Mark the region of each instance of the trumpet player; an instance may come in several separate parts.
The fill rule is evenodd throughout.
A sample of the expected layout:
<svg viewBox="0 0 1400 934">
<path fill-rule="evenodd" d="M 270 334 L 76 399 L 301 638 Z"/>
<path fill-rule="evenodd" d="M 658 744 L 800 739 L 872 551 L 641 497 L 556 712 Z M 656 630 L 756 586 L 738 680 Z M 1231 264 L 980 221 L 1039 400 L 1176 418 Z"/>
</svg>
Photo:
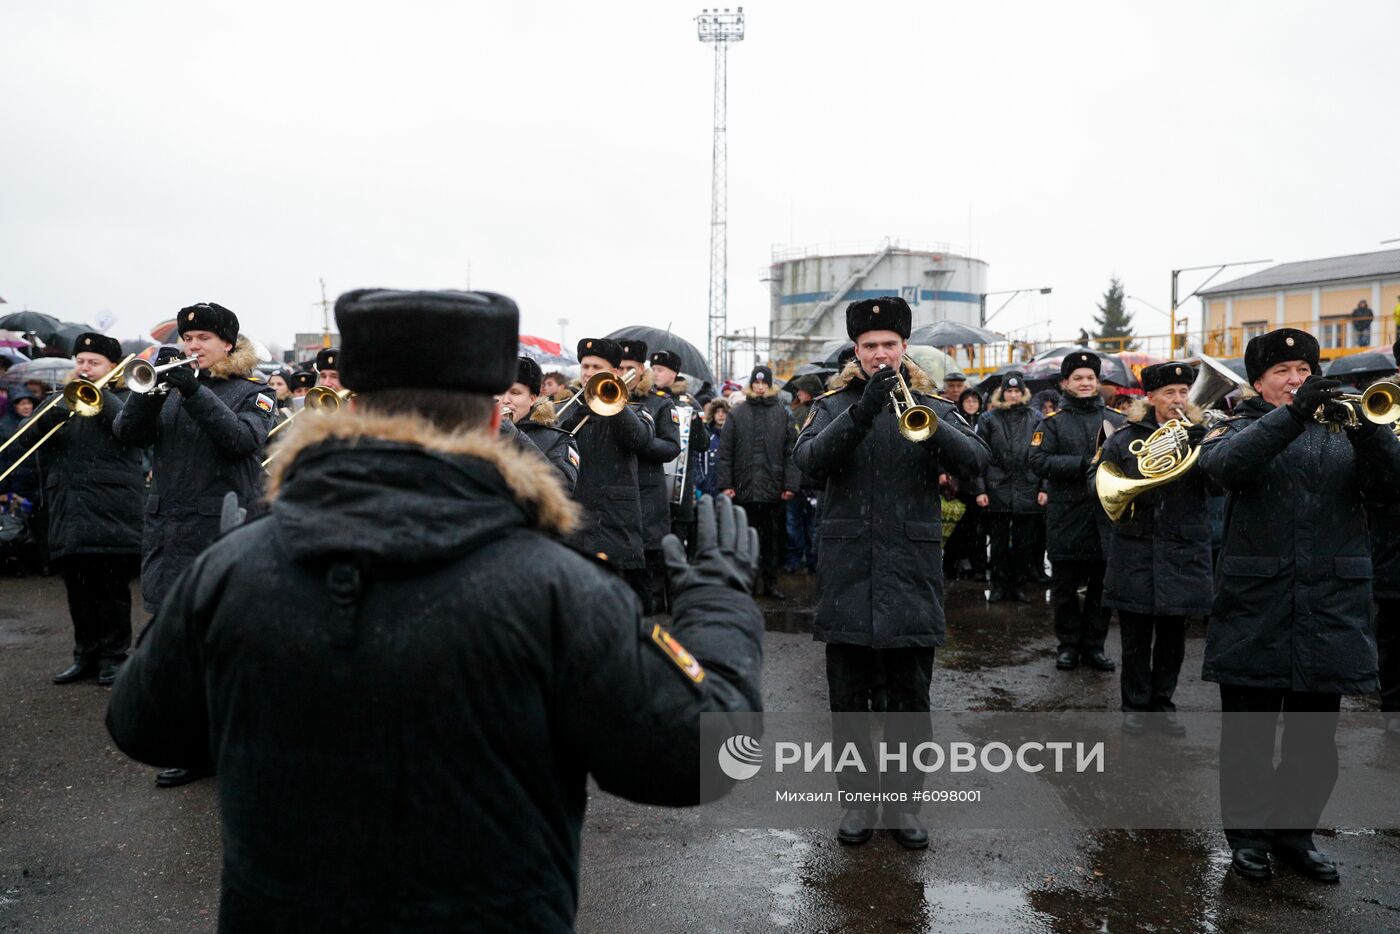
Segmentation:
<svg viewBox="0 0 1400 934">
<path fill-rule="evenodd" d="M 177 328 L 191 365 L 171 367 L 159 374 L 170 390 L 133 393 L 115 420 L 114 430 L 119 441 L 133 447 L 152 446 L 152 480 L 145 502 L 141 572 L 142 590 L 146 611 L 155 615 L 176 579 L 218 535 L 223 496 L 235 492 L 240 506 L 250 509 L 259 495 L 262 475 L 261 456 L 276 404 L 271 391 L 255 373 L 256 358 L 249 340 L 239 335 L 239 321 L 233 311 L 214 303 L 201 303 L 180 309 Z M 201 772 L 170 768 L 157 776 L 157 784 L 169 788 L 201 777 Z"/>
<path fill-rule="evenodd" d="M 834 712 L 928 712 L 935 648 L 945 640 L 941 546 L 941 511 L 938 476 L 946 470 L 969 482 L 984 471 L 989 452 L 945 400 L 939 399 L 926 373 L 904 360 L 912 317 L 908 304 L 896 296 L 852 302 L 845 311 L 848 334 L 855 343 L 855 358 L 831 381 L 832 390 L 815 400 L 796 443 L 794 461 L 808 482 L 825 486 L 817 575 L 819 597 L 813 637 L 825 643 L 830 709 Z M 848 809 L 838 829 L 838 841 L 853 845 L 869 840 L 877 822 L 892 829 L 899 844 L 909 849 L 927 848 L 928 836 L 918 817 L 919 803 L 887 804 L 881 816 L 871 806 Z M 915 771 L 885 775 L 840 773 L 842 792 L 914 792 L 922 788 L 923 773 Z M 865 763 L 874 761 L 869 730 L 857 729 L 851 718 L 832 718 L 835 745 L 856 744 Z M 884 734 L 887 746 L 903 741 L 911 748 L 930 738 L 931 724 L 915 727 L 914 718 L 902 717 Z M 910 431 L 909 418 L 902 427 L 891 396 L 898 389 L 903 403 L 914 402 L 915 423 L 931 416 L 922 431 Z"/>
<path fill-rule="evenodd" d="M 1106 568 L 1102 543 L 1107 534 L 1107 519 L 1089 489 L 1088 479 L 1101 435 L 1124 424 L 1123 415 L 1105 405 L 1099 393 L 1100 356 L 1089 351 L 1073 351 L 1061 362 L 1061 397 L 1058 410 L 1048 414 L 1031 436 L 1029 465 L 1041 478 L 1046 507 L 1047 551 L 1053 567 L 1052 598 L 1058 649 L 1056 667 L 1061 670 L 1073 670 L 1084 660 L 1097 671 L 1113 671 L 1116 665 L 1104 653 L 1109 613 L 1102 608 L 1103 581 Z M 1086 588 L 1082 605 L 1077 590 Z"/>
<path fill-rule="evenodd" d="M 341 393 L 343 387 L 340 382 L 338 364 L 339 353 L 338 349 L 333 347 L 320 349 L 316 355 L 313 366 L 316 376 L 316 385 L 322 386 Z"/>
<path fill-rule="evenodd" d="M 644 605 L 650 595 L 643 548 L 641 501 L 638 478 L 638 457 L 654 436 L 651 420 L 645 411 L 626 404 L 595 411 L 581 401 L 570 404 L 557 425 L 575 436 L 581 463 L 574 496 L 585 512 L 573 540 L 579 549 L 600 558 L 622 574 Z M 616 341 L 606 338 L 585 338 L 576 345 L 583 384 L 605 372 L 621 379 L 621 349 Z"/>
<path fill-rule="evenodd" d="M 1188 402 L 1189 389 L 1196 376 L 1194 368 L 1183 362 L 1173 361 L 1144 368 L 1139 376 L 1147 398 L 1136 401 L 1126 413 L 1126 423 L 1105 442 L 1100 459 L 1131 480 L 1144 480 L 1143 466 L 1152 474 L 1177 474 L 1171 480 L 1136 494 L 1122 518 L 1111 526 L 1108 542 L 1103 605 L 1118 610 L 1121 644 L 1121 705 L 1125 732 L 1142 733 L 1149 723 L 1174 736 L 1186 732 L 1175 716 L 1173 698 L 1185 652 L 1186 616 L 1207 617 L 1212 603 L 1211 535 L 1206 516 L 1206 481 L 1201 471 L 1189 465 L 1187 457 L 1206 435 L 1200 409 Z M 1159 464 L 1143 460 L 1155 456 Z"/>
<path fill-rule="evenodd" d="M 555 427 L 556 415 L 554 405 L 541 395 L 542 372 L 538 364 L 531 358 L 522 356 L 517 358 L 516 381 L 497 398 L 503 417 L 514 424 L 518 432 L 544 456 L 559 474 L 567 493 L 573 494 L 579 473 L 580 457 L 575 439 L 567 432 Z"/>
<path fill-rule="evenodd" d="M 140 448 L 121 444 L 112 431 L 128 392 L 118 381 L 102 386 L 100 411 L 88 417 L 74 417 L 64 401 L 39 416 L 32 432 L 41 436 L 60 423 L 68 422 L 43 445 L 47 499 L 49 548 L 64 581 L 74 633 L 73 663 L 51 679 L 56 684 L 67 684 L 95 677 L 100 685 L 112 684 L 131 644 L 131 581 L 139 572 L 144 482 Z M 107 376 L 124 357 L 118 340 L 92 331 L 75 338 L 75 377 L 92 382 Z"/>
<path fill-rule="evenodd" d="M 1261 881 L 1272 874 L 1271 857 L 1322 883 L 1340 880 L 1336 864 L 1317 849 L 1312 835 L 1337 778 L 1336 716 L 1343 695 L 1377 690 L 1377 650 L 1370 624 L 1373 567 L 1363 507 L 1363 492 L 1391 498 L 1400 480 L 1400 443 L 1391 431 L 1367 419 L 1336 432 L 1316 419 L 1335 416 L 1341 385 L 1318 376 L 1320 346 L 1312 334 L 1286 327 L 1251 339 L 1245 353 L 1247 377 L 1258 396 L 1244 400 L 1230 419 L 1206 433 L 1198 466 L 1229 495 L 1203 666 L 1203 679 L 1218 682 L 1224 715 L 1220 742 L 1221 808 L 1235 873 Z M 1280 762 L 1274 766 L 1275 727 L 1280 711 L 1284 721 Z"/>
</svg>

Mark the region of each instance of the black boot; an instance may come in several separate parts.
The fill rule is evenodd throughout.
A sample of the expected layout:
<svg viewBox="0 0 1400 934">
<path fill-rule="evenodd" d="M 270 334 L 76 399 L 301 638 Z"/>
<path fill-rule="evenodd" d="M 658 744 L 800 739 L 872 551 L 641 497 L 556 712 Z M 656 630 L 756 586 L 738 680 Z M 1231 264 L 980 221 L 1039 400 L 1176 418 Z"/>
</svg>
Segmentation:
<svg viewBox="0 0 1400 934">
<path fill-rule="evenodd" d="M 1126 711 L 1123 713 L 1122 728 L 1123 732 L 1132 735 L 1139 735 L 1145 732 L 1146 726 L 1144 714 L 1138 711 Z"/>
<path fill-rule="evenodd" d="M 1088 652 L 1086 660 L 1088 665 L 1097 671 L 1108 672 L 1115 670 L 1116 666 L 1115 662 L 1108 658 L 1101 649 Z"/>
<path fill-rule="evenodd" d="M 214 774 L 212 770 L 204 769 L 171 768 L 160 771 L 156 776 L 156 786 L 163 788 L 170 788 L 184 785 Z"/>
<path fill-rule="evenodd" d="M 1272 871 L 1267 851 L 1259 848 L 1243 847 L 1233 850 L 1231 863 L 1233 871 L 1244 878 L 1256 881 L 1264 881 L 1270 879 L 1272 875 Z"/>
<path fill-rule="evenodd" d="M 863 808 L 852 808 L 847 810 L 838 829 L 838 839 L 840 843 L 848 845 L 858 845 L 867 842 L 873 835 L 873 825 L 875 821 L 875 815 Z"/>
<path fill-rule="evenodd" d="M 1276 854 L 1279 861 L 1291 866 L 1302 875 L 1315 881 L 1330 884 L 1339 883 L 1340 877 L 1335 862 L 1317 850 L 1300 850 L 1288 848 L 1279 848 Z"/>
<path fill-rule="evenodd" d="M 97 679 L 97 683 L 102 686 L 109 686 L 113 684 L 121 667 L 122 662 L 105 662 L 101 666 Z"/>
<path fill-rule="evenodd" d="M 908 813 L 899 813 L 897 817 L 897 822 L 893 833 L 897 842 L 902 846 L 908 849 L 926 849 L 929 844 L 929 838 L 926 830 L 916 815 Z"/>
<path fill-rule="evenodd" d="M 75 662 L 63 671 L 53 676 L 52 683 L 60 685 L 72 683 L 93 678 L 98 675 L 98 667 L 95 663 L 85 662 Z"/>
<path fill-rule="evenodd" d="M 1078 667 L 1079 661 L 1079 654 L 1076 650 L 1070 649 L 1060 650 L 1057 657 L 1056 664 L 1057 669 L 1064 670 L 1072 670 Z"/>
</svg>

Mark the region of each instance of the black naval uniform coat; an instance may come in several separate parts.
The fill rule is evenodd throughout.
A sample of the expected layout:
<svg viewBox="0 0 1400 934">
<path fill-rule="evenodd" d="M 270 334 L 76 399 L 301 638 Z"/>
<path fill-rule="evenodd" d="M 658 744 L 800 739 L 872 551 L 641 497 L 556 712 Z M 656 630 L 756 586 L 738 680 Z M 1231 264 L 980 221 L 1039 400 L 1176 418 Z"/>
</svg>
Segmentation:
<svg viewBox="0 0 1400 934">
<path fill-rule="evenodd" d="M 48 510 L 50 554 L 55 558 L 84 554 L 135 555 L 141 553 L 144 482 L 141 448 L 123 444 L 113 433 L 113 425 L 130 393 L 125 388 L 102 389 L 102 410 L 91 417 L 71 416 L 62 403 L 50 409 L 29 432 L 36 440 L 57 424 L 67 422 L 44 445 L 35 456 L 44 458 L 44 487 Z"/>
<path fill-rule="evenodd" d="M 651 418 L 655 434 L 637 454 L 637 464 L 642 513 L 643 546 L 645 551 L 659 551 L 662 539 L 670 532 L 671 515 L 670 506 L 671 488 L 665 473 L 665 466 L 680 454 L 679 429 L 676 422 L 674 405 L 669 393 L 660 390 L 649 389 L 634 396 L 634 400 Z"/>
<path fill-rule="evenodd" d="M 1210 528 L 1206 509 L 1207 479 L 1198 465 L 1172 482 L 1137 495 L 1121 521 L 1111 525 L 1102 605 L 1145 615 L 1202 617 L 1210 614 L 1212 602 L 1212 561 Z M 1105 443 L 1099 462 L 1114 464 L 1126 476 L 1141 480 L 1137 457 L 1128 452 L 1132 442 L 1148 438 L 1159 426 L 1150 410 L 1137 421 L 1129 420 Z"/>
<path fill-rule="evenodd" d="M 572 431 L 585 416 L 589 420 L 575 435 L 580 460 L 579 473 L 575 488 L 575 499 L 584 509 L 584 515 L 573 539 L 578 548 L 588 554 L 602 556 L 618 570 L 633 570 L 645 567 L 642 527 L 642 510 L 638 476 L 638 457 L 654 436 L 650 416 L 637 406 L 629 405 L 615 416 L 605 418 L 591 413 L 585 406 L 579 404 L 571 407 L 559 424 L 560 429 Z"/>
<path fill-rule="evenodd" d="M 1224 684 L 1302 692 L 1353 694 L 1377 690 L 1377 650 L 1370 623 L 1373 567 L 1362 493 L 1373 489 L 1380 499 L 1390 498 L 1400 480 L 1400 443 L 1387 429 L 1371 427 L 1353 442 L 1347 432 L 1333 432 L 1312 420 L 1301 421 L 1286 407 L 1275 408 L 1260 398 L 1251 398 L 1236 409 L 1236 415 L 1206 435 L 1199 464 L 1212 480 L 1227 491 L 1224 539 L 1217 564 L 1216 593 L 1208 629 L 1202 678 Z"/>
<path fill-rule="evenodd" d="M 934 396 L 923 372 L 914 370 L 908 378 L 917 402 L 933 409 L 940 425 L 931 438 L 915 444 L 900 435 L 893 410 L 886 405 L 867 432 L 858 426 L 848 411 L 862 396 L 866 381 L 858 366 L 851 365 L 835 380 L 839 387 L 814 401 L 808 422 L 796 442 L 795 460 L 804 477 L 825 489 L 818 556 L 819 601 L 813 632 L 818 641 L 858 645 L 877 649 L 938 646 L 944 643 L 941 504 L 938 477 L 945 470 L 967 481 L 981 474 L 987 462 L 988 450 L 956 412 L 956 405 Z"/>
<path fill-rule="evenodd" d="M 1027 404 L 1010 405 L 994 403 L 992 408 L 983 414 L 976 427 L 976 432 L 989 448 L 989 461 L 984 476 L 969 488 L 973 494 L 985 493 L 989 499 L 988 511 L 995 513 L 1034 514 L 1045 511 L 1038 501 L 1041 484 L 1040 476 L 1030 467 L 1030 441 L 1044 418 Z"/>
<path fill-rule="evenodd" d="M 710 437 L 709 429 L 704 420 L 704 406 L 694 397 L 683 391 L 674 391 L 660 390 L 668 393 L 672 401 L 677 430 L 677 441 L 679 437 L 681 413 L 686 407 L 692 411 L 687 448 L 687 463 L 685 485 L 681 501 L 673 504 L 671 508 L 673 521 L 691 523 L 695 518 L 696 496 L 696 483 L 703 471 L 705 457 L 709 447 Z M 671 490 L 668 479 L 668 496 Z"/>
<path fill-rule="evenodd" d="M 539 450 L 560 475 L 567 493 L 573 495 L 577 482 L 581 459 L 576 441 L 568 432 L 554 426 L 552 407 L 537 405 L 526 418 L 514 424 L 517 430 Z"/>
<path fill-rule="evenodd" d="M 273 423 L 274 393 L 260 377 L 254 377 L 256 358 L 250 344 L 240 336 L 231 355 L 211 370 L 199 372 L 199 387 L 189 399 L 173 389 L 166 394 L 131 394 L 115 422 L 116 437 L 128 446 L 152 446 L 153 479 L 145 500 L 141 581 L 147 612 L 156 612 L 175 579 L 218 534 L 224 496 L 233 491 L 241 507 L 256 507 L 263 474 L 261 463 L 266 437 Z"/>
<path fill-rule="evenodd" d="M 1062 392 L 1060 410 L 1044 417 L 1031 438 L 1030 466 L 1041 477 L 1048 496 L 1046 511 L 1047 535 L 1047 554 L 1051 561 L 1103 561 L 1108 520 L 1091 489 L 1091 465 L 1105 421 L 1120 427 L 1127 421 L 1122 414 L 1106 406 L 1097 394 L 1084 400 Z"/>
<path fill-rule="evenodd" d="M 220 931 L 239 932 L 490 930 L 571 930 L 577 903 L 580 838 L 591 775 L 604 791 L 644 803 L 679 807 L 699 803 L 700 714 L 759 710 L 763 620 L 750 597 L 724 586 L 693 587 L 676 594 L 670 635 L 644 623 L 637 598 L 622 580 L 560 542 L 572 508 L 545 463 L 489 438 L 406 434 L 402 420 L 356 416 L 305 424 L 272 468 L 270 512 L 216 541 L 178 580 L 115 683 L 106 722 L 121 750 L 153 766 L 208 764 L 217 768 L 224 852 Z"/>
</svg>

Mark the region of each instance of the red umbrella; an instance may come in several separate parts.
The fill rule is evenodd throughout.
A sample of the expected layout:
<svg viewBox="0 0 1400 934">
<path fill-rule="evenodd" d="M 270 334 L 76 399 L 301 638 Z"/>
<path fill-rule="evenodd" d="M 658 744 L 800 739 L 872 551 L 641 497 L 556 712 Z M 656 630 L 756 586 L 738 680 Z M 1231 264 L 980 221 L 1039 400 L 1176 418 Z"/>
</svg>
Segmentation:
<svg viewBox="0 0 1400 934">
<path fill-rule="evenodd" d="M 150 338 L 158 343 L 174 343 L 178 338 L 178 323 L 176 319 L 168 319 L 153 326 L 149 331 Z"/>
</svg>

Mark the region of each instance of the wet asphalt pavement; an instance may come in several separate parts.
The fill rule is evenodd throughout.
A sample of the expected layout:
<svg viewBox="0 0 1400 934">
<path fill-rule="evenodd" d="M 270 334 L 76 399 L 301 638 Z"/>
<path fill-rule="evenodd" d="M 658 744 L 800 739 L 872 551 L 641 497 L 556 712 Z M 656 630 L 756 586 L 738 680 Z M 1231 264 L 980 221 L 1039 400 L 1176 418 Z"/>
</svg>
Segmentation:
<svg viewBox="0 0 1400 934">
<path fill-rule="evenodd" d="M 1218 831 L 945 832 L 931 826 L 929 851 L 905 852 L 883 832 L 863 847 L 841 847 L 831 831 L 717 830 L 703 826 L 698 812 L 642 807 L 594 792 L 585 831 L 578 928 L 585 932 L 660 931 L 1363 931 L 1400 930 L 1400 832 L 1349 829 L 1319 836 L 1320 844 L 1340 862 L 1342 886 L 1319 886 L 1283 870 L 1268 885 L 1251 885 L 1228 873 L 1228 852 Z M 0 931 L 53 932 L 213 931 L 217 915 L 220 856 L 215 786 L 210 780 L 173 790 L 156 790 L 152 770 L 127 760 L 113 748 L 102 725 L 107 691 L 90 682 L 57 688 L 48 679 L 66 665 L 71 643 L 63 587 L 57 578 L 17 580 L 0 578 Z M 934 710 L 1112 710 L 1117 708 L 1117 674 L 1056 671 L 1048 603 L 987 605 L 974 584 L 962 581 L 948 589 L 949 644 L 938 653 L 932 696 Z M 769 628 L 763 690 L 768 710 L 825 710 L 823 648 L 810 638 L 811 580 L 785 580 L 786 604 L 765 602 Z M 1202 631 L 1193 623 L 1177 703 L 1184 710 L 1218 710 L 1216 686 L 1199 681 Z M 1116 626 L 1109 636 L 1109 655 L 1117 656 Z M 1367 697 L 1347 706 L 1374 707 Z"/>
</svg>

